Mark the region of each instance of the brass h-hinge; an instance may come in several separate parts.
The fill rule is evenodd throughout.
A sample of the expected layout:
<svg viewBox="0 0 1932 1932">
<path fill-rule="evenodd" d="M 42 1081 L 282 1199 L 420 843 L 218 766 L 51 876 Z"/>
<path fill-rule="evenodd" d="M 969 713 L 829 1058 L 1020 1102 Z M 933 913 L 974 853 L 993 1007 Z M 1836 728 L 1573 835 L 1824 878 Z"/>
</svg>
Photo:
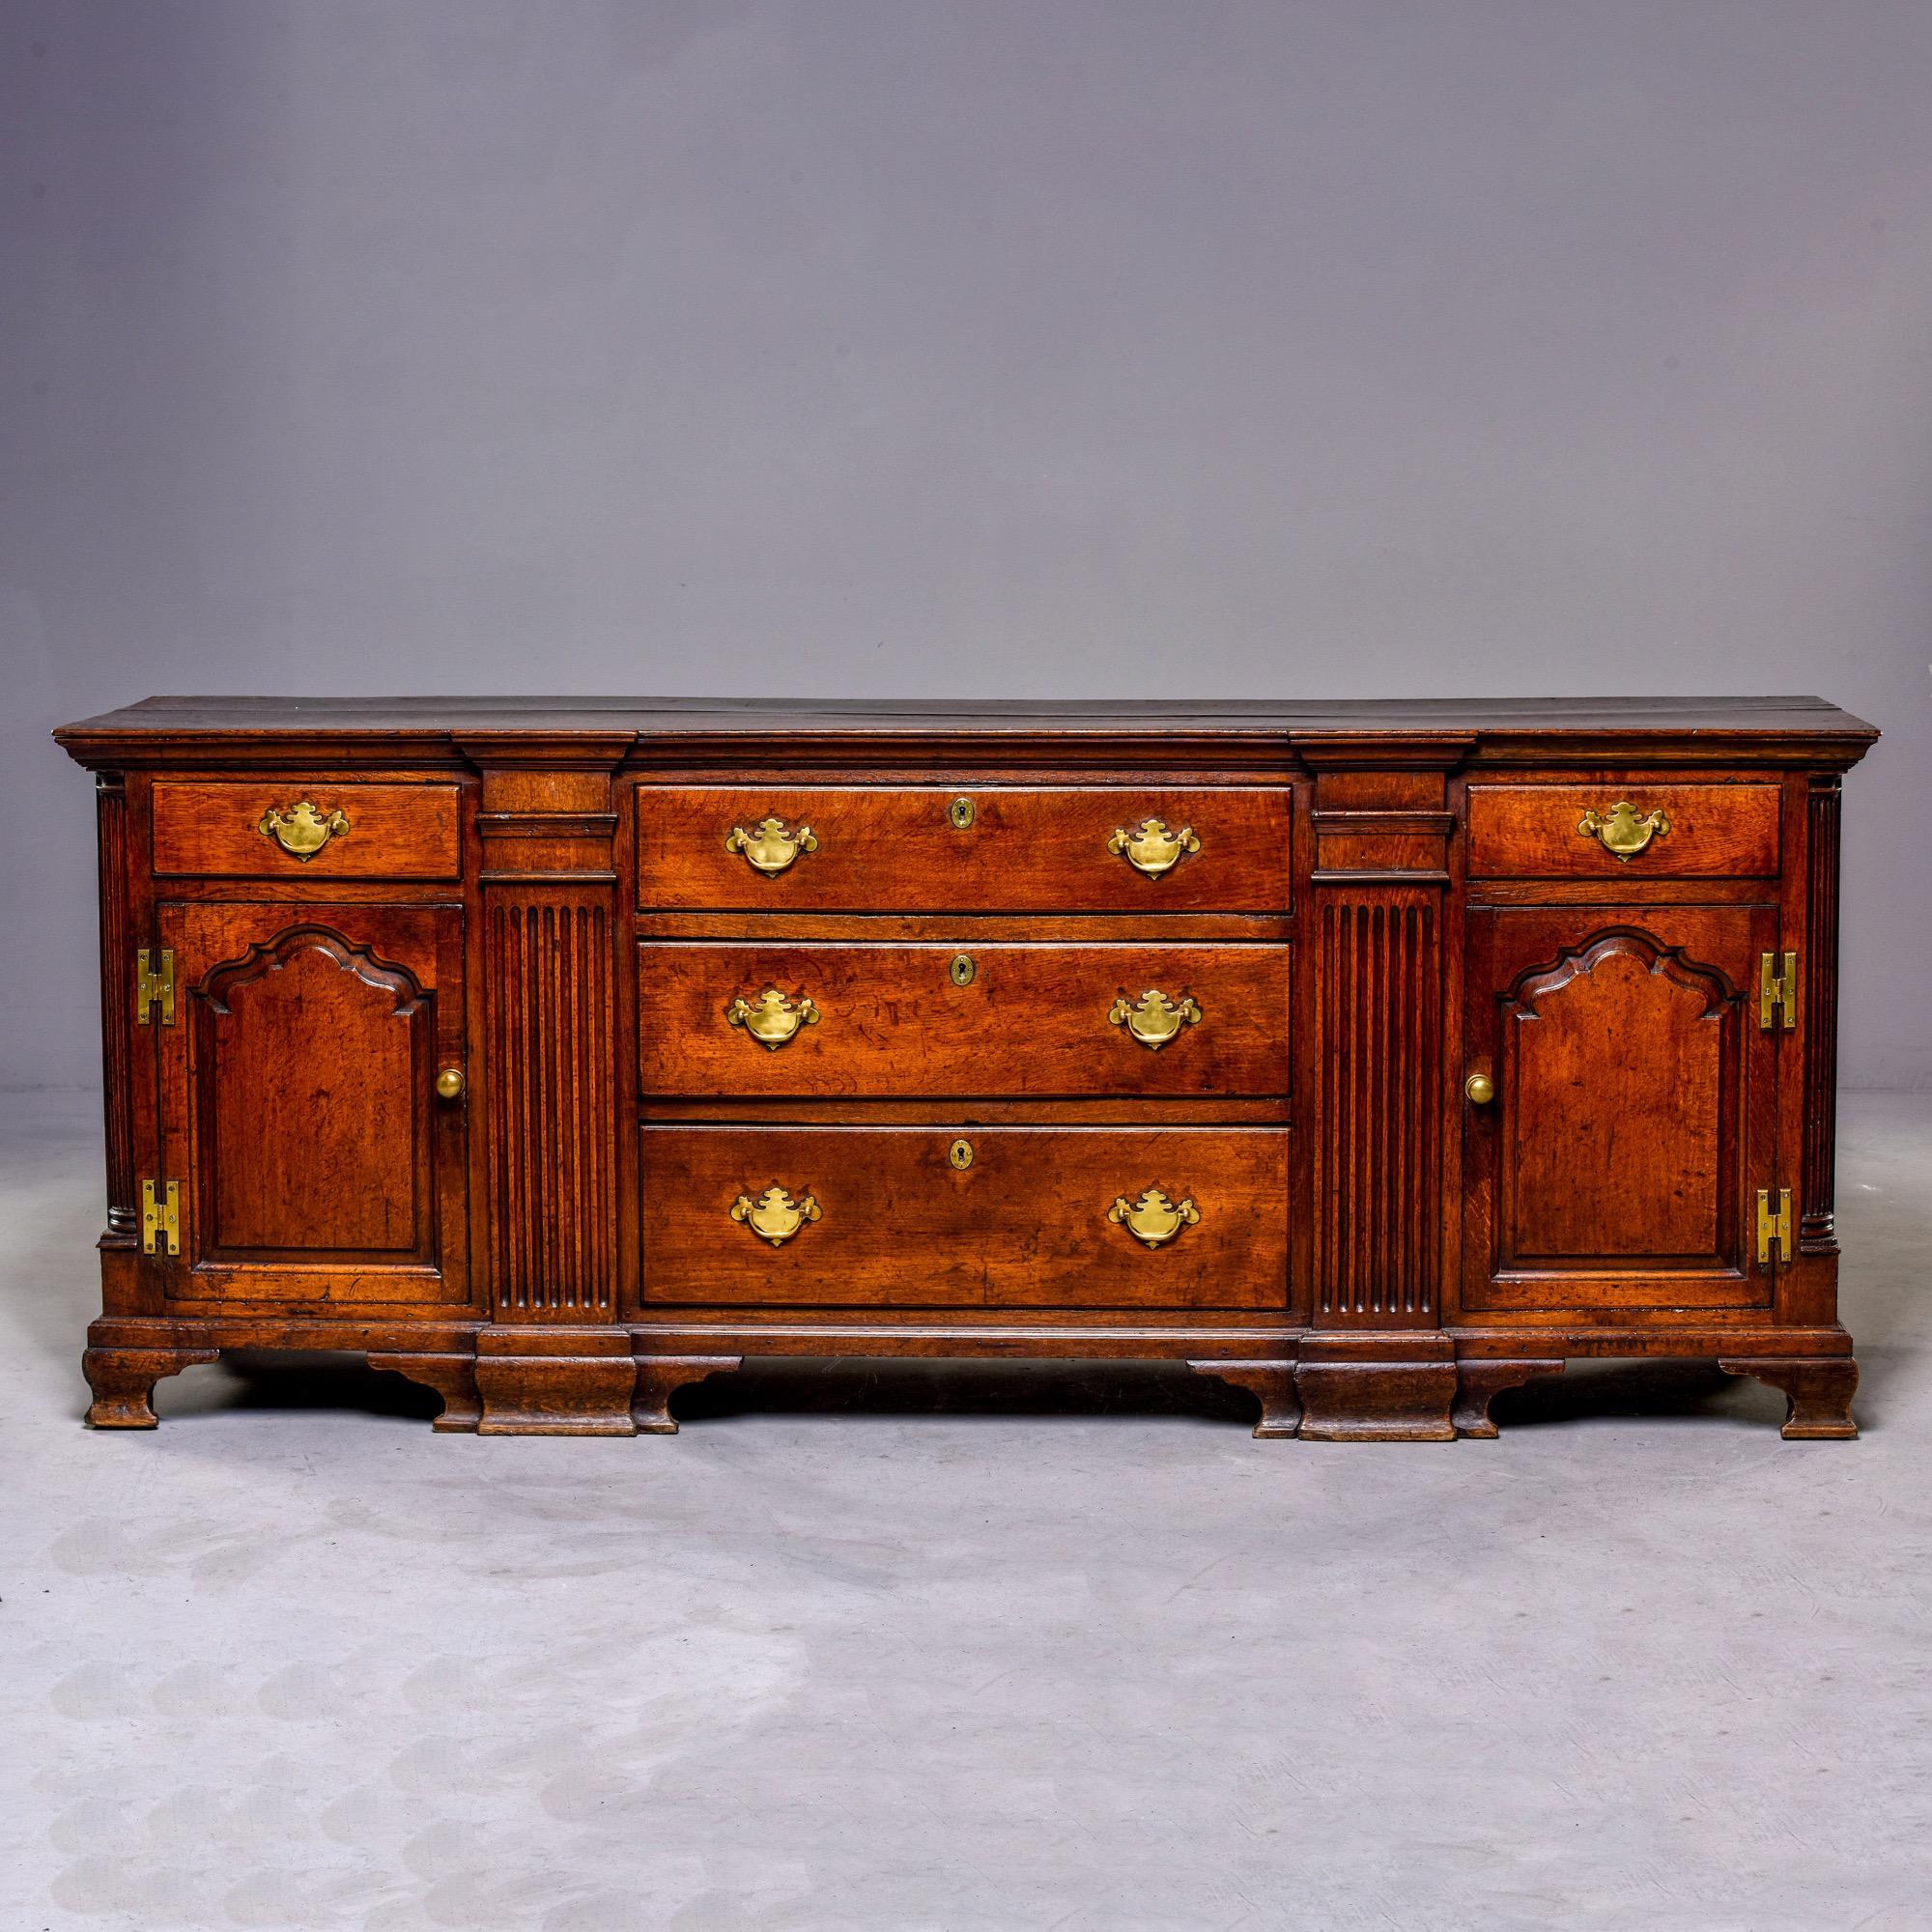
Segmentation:
<svg viewBox="0 0 1932 1932">
<path fill-rule="evenodd" d="M 1778 1208 L 1774 1215 L 1771 1207 L 1771 1190 L 1757 1189 L 1757 1261 L 1761 1266 L 1770 1264 L 1773 1242 L 1776 1244 L 1780 1263 L 1788 1264 L 1791 1260 L 1791 1192 L 1788 1187 L 1778 1190 Z"/>
<path fill-rule="evenodd" d="M 1799 954 L 1795 952 L 1784 952 L 1782 973 L 1777 972 L 1777 953 L 1766 952 L 1761 954 L 1759 998 L 1761 1029 L 1771 1030 L 1775 1027 L 1774 1009 L 1781 1009 L 1783 1029 L 1792 1030 L 1798 1026 L 1799 980 Z"/>
<path fill-rule="evenodd" d="M 151 1008 L 157 1003 L 161 1006 L 161 1025 L 172 1026 L 175 1022 L 175 956 L 171 949 L 161 949 L 156 955 L 144 947 L 137 952 L 135 1003 L 137 1025 L 151 1024 Z M 159 965 L 152 966 L 150 962 L 156 959 Z"/>
<path fill-rule="evenodd" d="M 144 1253 L 178 1256 L 180 1252 L 179 1183 L 173 1180 L 164 1182 L 164 1192 L 157 1192 L 157 1182 L 145 1179 L 141 1184 L 142 1208 L 142 1249 Z"/>
</svg>

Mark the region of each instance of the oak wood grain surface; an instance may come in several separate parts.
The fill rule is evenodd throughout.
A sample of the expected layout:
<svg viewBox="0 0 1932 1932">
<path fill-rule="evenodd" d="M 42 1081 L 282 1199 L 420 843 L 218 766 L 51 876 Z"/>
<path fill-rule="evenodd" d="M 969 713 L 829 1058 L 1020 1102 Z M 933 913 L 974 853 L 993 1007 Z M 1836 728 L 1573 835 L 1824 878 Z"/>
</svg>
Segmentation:
<svg viewBox="0 0 1932 1932">
<path fill-rule="evenodd" d="M 671 1387 L 753 1352 L 1144 1354 L 1239 1367 L 1275 1436 L 1426 1440 L 1492 1433 L 1488 1395 L 1577 1355 L 1695 1353 L 1786 1391 L 1790 1437 L 1847 1437 L 1858 1371 L 1837 1315 L 1830 1099 L 1834 1072 L 1841 779 L 1877 734 L 1815 697 L 997 704 L 631 698 L 152 699 L 56 734 L 98 777 L 110 1217 L 85 1366 L 99 1427 L 151 1427 L 153 1382 L 234 1346 L 356 1349 L 443 1393 L 445 1430 L 597 1435 L 667 1430 Z M 1625 860 L 1577 826 L 1622 802 L 1670 823 Z M 299 858 L 259 829 L 302 799 L 350 830 Z M 1111 1016 L 1154 992 L 1201 1016 L 1151 1049 Z M 767 991 L 817 1015 L 774 1048 L 727 1014 Z M 1117 849 L 1152 818 L 1186 839 L 1158 877 Z M 140 1215 L 144 1190 L 178 1199 L 179 1251 Z M 782 862 L 761 870 L 742 847 L 769 816 Z M 1790 1003 L 1760 1011 L 1764 961 L 1793 978 Z M 1791 1253 L 1757 1218 L 1790 1195 Z M 173 1011 L 134 967 L 173 971 Z"/>
<path fill-rule="evenodd" d="M 1287 1171 L 1289 1135 L 1281 1129 L 810 1128 L 661 1127 L 642 1130 L 644 1299 L 688 1305 L 785 1304 L 829 1307 L 997 1306 L 1262 1308 L 1286 1305 L 1288 1251 Z M 735 1200 L 775 1186 L 814 1197 L 821 1214 L 777 1249 L 730 1216 Z M 1151 1186 L 1195 1203 L 1200 1220 L 1151 1251 L 1107 1215 L 1116 1199 L 1139 1200 Z M 971 1142 L 972 1165 L 955 1168 L 949 1151 L 961 1139 Z"/>
<path fill-rule="evenodd" d="M 267 775 L 242 782 L 161 780 L 152 789 L 154 870 L 157 876 L 448 879 L 459 877 L 458 789 L 454 784 L 368 782 L 338 778 Z M 305 799 L 324 814 L 340 811 L 350 829 L 305 858 L 298 858 L 259 829 L 266 813 L 286 810 Z"/>
<path fill-rule="evenodd" d="M 1178 788 L 1151 784 L 1134 787 L 652 787 L 636 788 L 639 907 L 780 910 L 1086 912 L 1280 911 L 1290 905 L 1291 794 L 1284 788 Z M 730 835 L 773 816 L 792 830 L 808 825 L 817 843 L 776 875 L 766 875 L 725 845 Z M 1160 876 L 1149 876 L 1109 847 L 1109 839 L 1152 818 L 1199 842 Z M 972 823 L 958 827 L 949 814 L 955 799 L 971 804 Z"/>
<path fill-rule="evenodd" d="M 1290 949 L 1285 946 L 970 945 L 641 945 L 638 951 L 639 1078 L 646 1094 L 894 1097 L 929 1095 L 1040 1096 L 1117 1095 L 1256 1096 L 1286 1093 L 1290 1076 Z M 817 1018 L 775 1048 L 725 1017 L 735 1000 L 755 1001 L 765 987 L 810 1000 Z M 1199 1012 L 1157 1047 L 1143 1044 L 1110 1015 L 1122 1001 L 1137 1007 L 1150 990 Z M 954 982 L 955 961 L 966 961 L 967 983 Z"/>
</svg>

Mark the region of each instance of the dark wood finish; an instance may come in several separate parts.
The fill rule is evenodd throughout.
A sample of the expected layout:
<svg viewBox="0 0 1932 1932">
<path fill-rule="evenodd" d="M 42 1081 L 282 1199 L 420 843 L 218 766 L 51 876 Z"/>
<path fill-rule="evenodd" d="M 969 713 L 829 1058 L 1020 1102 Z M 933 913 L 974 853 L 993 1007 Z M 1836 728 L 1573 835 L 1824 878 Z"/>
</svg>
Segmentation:
<svg viewBox="0 0 1932 1932">
<path fill-rule="evenodd" d="M 1847 1435 L 1857 1371 L 1837 1313 L 1832 1190 L 1840 779 L 1876 734 L 1816 698 L 1263 704 L 921 705 L 605 699 L 239 700 L 155 699 L 57 734 L 98 776 L 110 1215 L 85 1364 L 100 1426 L 151 1426 L 153 1381 L 228 1347 L 340 1348 L 440 1391 L 439 1430 L 502 1434 L 667 1434 L 672 1390 L 753 1353 L 1169 1357 L 1255 1393 L 1264 1435 L 1421 1441 L 1492 1433 L 1492 1396 L 1574 1356 L 1697 1354 L 1785 1389 L 1791 1436 Z M 769 984 L 812 997 L 823 1018 L 774 1053 L 724 1023 L 724 1005 Z M 348 813 L 351 833 L 298 861 L 258 832 L 263 812 L 301 800 Z M 1155 1052 L 1107 1021 L 1112 1001 L 1154 988 L 1205 1014 Z M 818 847 L 768 877 L 724 841 L 767 815 L 812 825 Z M 729 1211 L 773 1184 L 815 1193 L 821 1216 L 774 1248 Z M 1672 824 L 1626 864 L 1576 826 L 1622 798 Z M 1156 1185 L 1200 1216 L 1151 1250 L 1106 1211 Z M 1151 879 L 1106 844 L 1152 816 L 1201 846 Z M 1802 954 L 1798 1026 L 1758 1024 L 1758 960 Z M 136 1018 L 133 952 L 175 953 L 177 1020 Z M 142 1243 L 141 1185 L 178 1183 L 180 1253 Z M 1792 1189 L 1794 1256 L 1756 1259 L 1755 1200 Z M 1464 1099 L 1471 1071 L 1495 1079 L 1492 1106 Z"/>
<path fill-rule="evenodd" d="M 651 1127 L 644 1129 L 642 1241 L 646 1301 L 688 1307 L 1240 1308 L 1286 1309 L 1288 1263 L 1288 1133 L 1281 1129 Z M 776 1185 L 816 1199 L 821 1215 L 777 1248 L 730 1216 L 734 1201 Z M 1151 1250 L 1107 1215 L 1117 1199 L 1138 1201 L 1151 1186 L 1194 1203 L 1200 1221 Z M 972 1165 L 955 1168 L 949 1151 L 956 1139 L 971 1142 Z"/>
<path fill-rule="evenodd" d="M 1835 1145 L 1837 1057 L 1840 780 L 1836 774 L 1815 775 L 1808 785 L 1804 949 L 1802 961 L 1800 1016 L 1804 1031 L 1803 1128 L 1801 1246 L 1806 1254 L 1835 1254 Z"/>
<path fill-rule="evenodd" d="M 668 1409 L 669 1398 L 680 1388 L 715 1375 L 734 1372 L 742 1366 L 742 1356 L 654 1355 L 637 1357 L 633 1418 L 639 1434 L 677 1434 L 680 1426 Z"/>
<path fill-rule="evenodd" d="M 440 1103 L 433 1084 L 440 1066 L 465 1065 L 461 909 L 454 907 L 226 902 L 160 904 L 156 928 L 177 962 L 177 1025 L 152 1028 L 159 1051 L 162 1161 L 167 1175 L 181 1178 L 182 1257 L 166 1290 L 176 1300 L 456 1302 L 467 1299 L 467 1103 Z"/>
<path fill-rule="evenodd" d="M 107 1221 L 103 1241 L 121 1247 L 131 1247 L 138 1239 L 139 1218 L 134 1145 L 136 1095 L 136 1034 L 156 1017 L 152 1010 L 137 1024 L 133 997 L 134 961 L 138 945 L 129 899 L 132 879 L 128 851 L 128 804 L 125 784 L 119 774 L 101 774 L 97 780 L 97 816 L 102 1022 L 102 1055 Z"/>
<path fill-rule="evenodd" d="M 179 1347 L 175 1348 L 117 1349 L 90 1348 L 83 1351 L 82 1365 L 93 1398 L 86 1419 L 92 1427 L 106 1429 L 153 1429 L 158 1421 L 150 1404 L 156 1382 L 189 1366 L 217 1360 L 219 1351 L 213 1348 Z"/>
<path fill-rule="evenodd" d="M 613 1327 L 545 1327 L 521 1323 L 479 1331 L 474 1370 L 481 1410 L 476 1432 L 482 1435 L 633 1435 L 639 1432 L 631 1410 L 638 1374 L 625 1332 Z"/>
<path fill-rule="evenodd" d="M 476 1382 L 474 1354 L 469 1353 L 412 1353 L 371 1351 L 367 1356 L 368 1366 L 374 1370 L 392 1373 L 436 1391 L 443 1406 L 431 1426 L 439 1433 L 475 1433 L 482 1416 Z"/>
<path fill-rule="evenodd" d="M 1452 1411 L 1459 1386 L 1458 1371 L 1444 1338 L 1417 1336 L 1370 1344 L 1355 1351 L 1343 1347 L 1320 1354 L 1305 1349 L 1296 1368 L 1296 1385 L 1303 1410 L 1298 1433 L 1305 1439 L 1330 1441 L 1453 1441 L 1458 1434 Z"/>
<path fill-rule="evenodd" d="M 1291 797 L 1280 788 L 1178 788 L 1151 783 L 1127 789 L 953 785 L 895 789 L 796 786 L 640 789 L 637 792 L 639 908 L 649 910 L 1050 912 L 1054 914 L 1284 910 L 1290 903 Z M 819 844 L 775 875 L 764 875 L 724 846 L 727 834 L 773 816 L 811 828 Z M 1148 876 L 1107 848 L 1111 834 L 1151 818 L 1193 832 L 1201 846 L 1159 877 Z M 956 828 L 948 809 L 961 797 L 973 805 L 973 824 Z"/>
<path fill-rule="evenodd" d="M 652 1094 L 869 1098 L 954 1095 L 992 1097 L 1268 1095 L 1287 1092 L 1290 1066 L 1290 952 L 1287 947 L 1187 947 L 971 944 L 954 945 L 640 946 L 639 952 L 640 1080 Z M 725 1019 L 734 997 L 755 1001 L 764 987 L 810 997 L 821 1017 L 774 1049 Z M 1195 1002 L 1202 1015 L 1157 1047 L 1141 1043 L 1109 1016 L 1118 999 L 1138 1002 L 1150 988 Z M 955 984 L 951 962 L 962 956 L 971 961 L 971 981 Z"/>
<path fill-rule="evenodd" d="M 1755 1260 L 1755 1188 L 1776 1185 L 1775 1035 L 1759 1028 L 1756 1009 L 1756 962 L 1776 941 L 1776 914 L 1764 907 L 1605 906 L 1586 908 L 1476 910 L 1469 913 L 1465 1065 L 1493 1078 L 1495 1100 L 1464 1107 L 1463 1310 L 1769 1307 L 1775 1272 Z"/>
<path fill-rule="evenodd" d="M 1727 1374 L 1753 1378 L 1782 1392 L 1787 1398 L 1787 1414 L 1781 1432 L 1784 1439 L 1851 1439 L 1859 1434 L 1850 1406 L 1860 1379 L 1858 1364 L 1847 1355 L 1833 1358 L 1719 1359 L 1719 1367 Z"/>
<path fill-rule="evenodd" d="M 1761 877 L 1776 874 L 1779 861 L 1779 790 L 1775 784 L 1660 784 L 1641 779 L 1629 781 L 1520 785 L 1471 784 L 1468 789 L 1468 868 L 1471 877 L 1588 877 L 1618 885 L 1634 877 Z M 1640 814 L 1662 809 L 1668 817 L 1670 829 L 1626 859 L 1577 830 L 1583 813 L 1593 808 L 1604 813 L 1627 796 Z"/>
<path fill-rule="evenodd" d="M 1469 1358 L 1458 1362 L 1458 1386 L 1452 1416 L 1458 1435 L 1486 1439 L 1497 1438 L 1500 1431 L 1489 1412 L 1494 1396 L 1539 1376 L 1560 1373 L 1566 1366 L 1562 1359 Z"/>
<path fill-rule="evenodd" d="M 1277 1360 L 1194 1360 L 1187 1365 L 1198 1374 L 1221 1379 L 1257 1397 L 1261 1411 L 1252 1433 L 1257 1439 L 1293 1436 L 1298 1433 L 1303 1412 L 1294 1378 L 1296 1364 L 1293 1359 Z"/>
<path fill-rule="evenodd" d="M 423 781 L 377 783 L 321 776 L 270 774 L 241 782 L 157 779 L 152 800 L 153 868 L 156 877 L 362 878 L 449 881 L 461 876 L 457 785 Z M 266 812 L 289 809 L 304 798 L 323 812 L 340 810 L 351 829 L 309 856 L 298 858 L 259 829 Z"/>
</svg>

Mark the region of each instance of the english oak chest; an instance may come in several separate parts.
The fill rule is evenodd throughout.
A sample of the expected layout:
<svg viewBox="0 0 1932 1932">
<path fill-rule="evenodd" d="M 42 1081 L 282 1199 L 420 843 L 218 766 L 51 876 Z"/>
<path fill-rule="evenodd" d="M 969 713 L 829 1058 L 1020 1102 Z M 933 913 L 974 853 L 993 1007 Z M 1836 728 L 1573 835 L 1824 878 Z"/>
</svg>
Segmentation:
<svg viewBox="0 0 1932 1932">
<path fill-rule="evenodd" d="M 1253 1392 L 1264 1435 L 1417 1439 L 1493 1435 L 1492 1395 L 1580 1355 L 1702 1355 L 1787 1395 L 1787 1436 L 1849 1436 L 1857 1371 L 1837 1314 L 1833 1166 L 1840 781 L 1877 733 L 1819 699 L 947 706 L 625 699 L 298 700 L 161 698 L 63 728 L 59 741 L 98 777 L 108 1194 L 100 1314 L 84 1355 L 97 1426 L 150 1427 L 155 1381 L 233 1346 L 347 1349 L 440 1392 L 440 1428 L 496 1434 L 669 1431 L 672 1391 L 756 1353 L 1174 1357 Z"/>
</svg>

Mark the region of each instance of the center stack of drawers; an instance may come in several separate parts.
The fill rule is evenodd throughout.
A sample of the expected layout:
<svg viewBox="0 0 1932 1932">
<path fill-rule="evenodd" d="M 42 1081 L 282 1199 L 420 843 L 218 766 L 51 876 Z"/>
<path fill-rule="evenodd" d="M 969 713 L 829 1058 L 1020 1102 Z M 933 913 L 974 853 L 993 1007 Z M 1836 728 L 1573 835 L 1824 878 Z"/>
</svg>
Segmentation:
<svg viewBox="0 0 1932 1932">
<path fill-rule="evenodd" d="M 910 1322 L 1209 1308 L 1278 1313 L 1288 1305 L 1290 1252 L 1291 793 L 1287 788 L 973 785 L 639 787 L 637 793 L 642 1297 L 647 1307 L 758 1320 L 848 1319 L 859 1308 Z"/>
</svg>

